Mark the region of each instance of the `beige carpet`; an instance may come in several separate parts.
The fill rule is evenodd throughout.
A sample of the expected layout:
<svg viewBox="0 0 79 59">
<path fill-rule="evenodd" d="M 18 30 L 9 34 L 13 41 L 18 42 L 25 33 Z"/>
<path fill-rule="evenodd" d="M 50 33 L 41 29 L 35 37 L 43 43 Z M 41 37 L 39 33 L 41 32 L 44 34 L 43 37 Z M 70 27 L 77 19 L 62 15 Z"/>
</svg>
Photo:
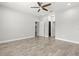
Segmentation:
<svg viewBox="0 0 79 59">
<path fill-rule="evenodd" d="M 0 44 L 0 56 L 71 56 L 69 55 L 74 56 L 72 55 L 77 56 L 79 55 L 79 45 L 77 44 L 70 43 L 58 40 L 56 40 L 52 38 L 50 39 L 41 37 L 39 38 L 35 38 L 37 39 L 33 38 L 25 39 L 12 42 L 3 44 Z"/>
</svg>

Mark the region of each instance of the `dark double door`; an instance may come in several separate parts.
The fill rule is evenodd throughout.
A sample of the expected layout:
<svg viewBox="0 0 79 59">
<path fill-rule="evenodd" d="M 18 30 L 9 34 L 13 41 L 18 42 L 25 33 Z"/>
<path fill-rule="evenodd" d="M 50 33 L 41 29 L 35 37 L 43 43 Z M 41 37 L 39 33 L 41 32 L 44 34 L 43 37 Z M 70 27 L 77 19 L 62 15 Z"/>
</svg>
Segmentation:
<svg viewBox="0 0 79 59">
<path fill-rule="evenodd" d="M 38 37 L 39 31 L 39 22 L 35 22 L 35 37 Z"/>
<path fill-rule="evenodd" d="M 51 37 L 51 21 L 49 21 L 48 27 L 49 25 L 48 32 L 48 36 Z"/>
</svg>

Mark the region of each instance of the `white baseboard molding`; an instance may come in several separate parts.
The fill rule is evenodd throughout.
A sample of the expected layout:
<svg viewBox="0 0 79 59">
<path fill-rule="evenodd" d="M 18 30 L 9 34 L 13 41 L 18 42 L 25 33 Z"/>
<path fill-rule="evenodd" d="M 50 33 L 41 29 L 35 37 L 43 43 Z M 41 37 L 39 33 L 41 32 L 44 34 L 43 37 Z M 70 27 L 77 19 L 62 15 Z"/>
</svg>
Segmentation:
<svg viewBox="0 0 79 59">
<path fill-rule="evenodd" d="M 71 41 L 67 39 L 59 38 L 55 38 L 55 39 L 64 41 L 73 43 L 78 44 L 79 44 L 79 42 L 77 41 Z"/>
<path fill-rule="evenodd" d="M 41 37 L 47 37 L 49 36 L 38 35 Z"/>
<path fill-rule="evenodd" d="M 0 41 L 0 44 L 5 43 L 6 43 L 19 40 L 31 38 L 35 37 L 34 36 L 30 36 L 28 37 L 24 37 L 13 39 L 8 40 L 4 41 Z M 71 41 L 67 39 L 59 38 L 55 38 L 55 39 L 64 41 L 73 43 L 78 44 L 79 44 L 79 42 L 77 41 Z"/>
<path fill-rule="evenodd" d="M 4 41 L 0 41 L 0 44 L 5 43 L 6 43 L 19 40 L 31 38 L 35 37 L 34 36 L 30 36 L 28 37 L 24 37 L 13 39 L 8 40 Z"/>
</svg>

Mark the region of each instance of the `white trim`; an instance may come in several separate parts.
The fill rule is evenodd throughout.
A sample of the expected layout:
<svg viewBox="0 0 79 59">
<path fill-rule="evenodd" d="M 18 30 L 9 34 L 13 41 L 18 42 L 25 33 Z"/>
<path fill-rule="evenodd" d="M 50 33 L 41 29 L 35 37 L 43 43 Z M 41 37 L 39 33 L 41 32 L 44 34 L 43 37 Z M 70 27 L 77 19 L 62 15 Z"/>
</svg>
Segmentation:
<svg viewBox="0 0 79 59">
<path fill-rule="evenodd" d="M 33 38 L 35 36 L 31 36 L 27 37 L 23 37 L 14 39 L 4 41 L 0 41 L 0 44 L 5 43 L 6 43 L 19 40 L 30 38 Z M 79 44 L 79 42 L 77 41 L 71 41 L 67 39 L 59 38 L 55 38 L 56 40 L 60 40 L 73 43 L 78 44 Z"/>
<path fill-rule="evenodd" d="M 64 41 L 73 43 L 78 44 L 79 44 L 79 42 L 77 41 L 71 41 L 67 39 L 59 38 L 55 38 L 55 39 Z"/>
<path fill-rule="evenodd" d="M 5 43 L 12 42 L 13 41 L 25 39 L 29 38 L 33 38 L 35 36 L 27 36 L 29 37 L 24 37 L 13 39 L 8 40 L 4 41 L 0 41 L 0 44 Z"/>
<path fill-rule="evenodd" d="M 40 35 L 39 36 L 43 37 L 47 37 L 49 36 Z"/>
</svg>

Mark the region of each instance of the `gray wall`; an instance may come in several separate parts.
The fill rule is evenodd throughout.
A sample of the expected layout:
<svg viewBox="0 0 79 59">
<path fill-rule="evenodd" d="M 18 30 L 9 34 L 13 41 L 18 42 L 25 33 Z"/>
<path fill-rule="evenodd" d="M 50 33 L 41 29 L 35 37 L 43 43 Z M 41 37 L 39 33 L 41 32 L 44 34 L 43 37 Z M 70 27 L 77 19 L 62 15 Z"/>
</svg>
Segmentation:
<svg viewBox="0 0 79 59">
<path fill-rule="evenodd" d="M 56 33 L 56 38 L 60 38 L 66 40 L 75 41 L 79 42 L 79 7 L 73 7 L 75 8 L 71 8 L 63 11 L 56 12 L 55 18 L 56 20 L 56 30 L 55 35 Z"/>
<path fill-rule="evenodd" d="M 34 34 L 35 30 L 33 29 L 35 29 L 34 20 L 37 19 L 33 16 L 29 14 L 20 12 L 6 7 L 2 6 L 0 6 L 0 41 L 5 41 L 19 38 L 25 37 L 34 36 Z"/>
<path fill-rule="evenodd" d="M 48 16 L 44 16 L 40 18 L 40 22 L 39 29 L 39 36 L 43 36 L 48 37 Z"/>
</svg>

